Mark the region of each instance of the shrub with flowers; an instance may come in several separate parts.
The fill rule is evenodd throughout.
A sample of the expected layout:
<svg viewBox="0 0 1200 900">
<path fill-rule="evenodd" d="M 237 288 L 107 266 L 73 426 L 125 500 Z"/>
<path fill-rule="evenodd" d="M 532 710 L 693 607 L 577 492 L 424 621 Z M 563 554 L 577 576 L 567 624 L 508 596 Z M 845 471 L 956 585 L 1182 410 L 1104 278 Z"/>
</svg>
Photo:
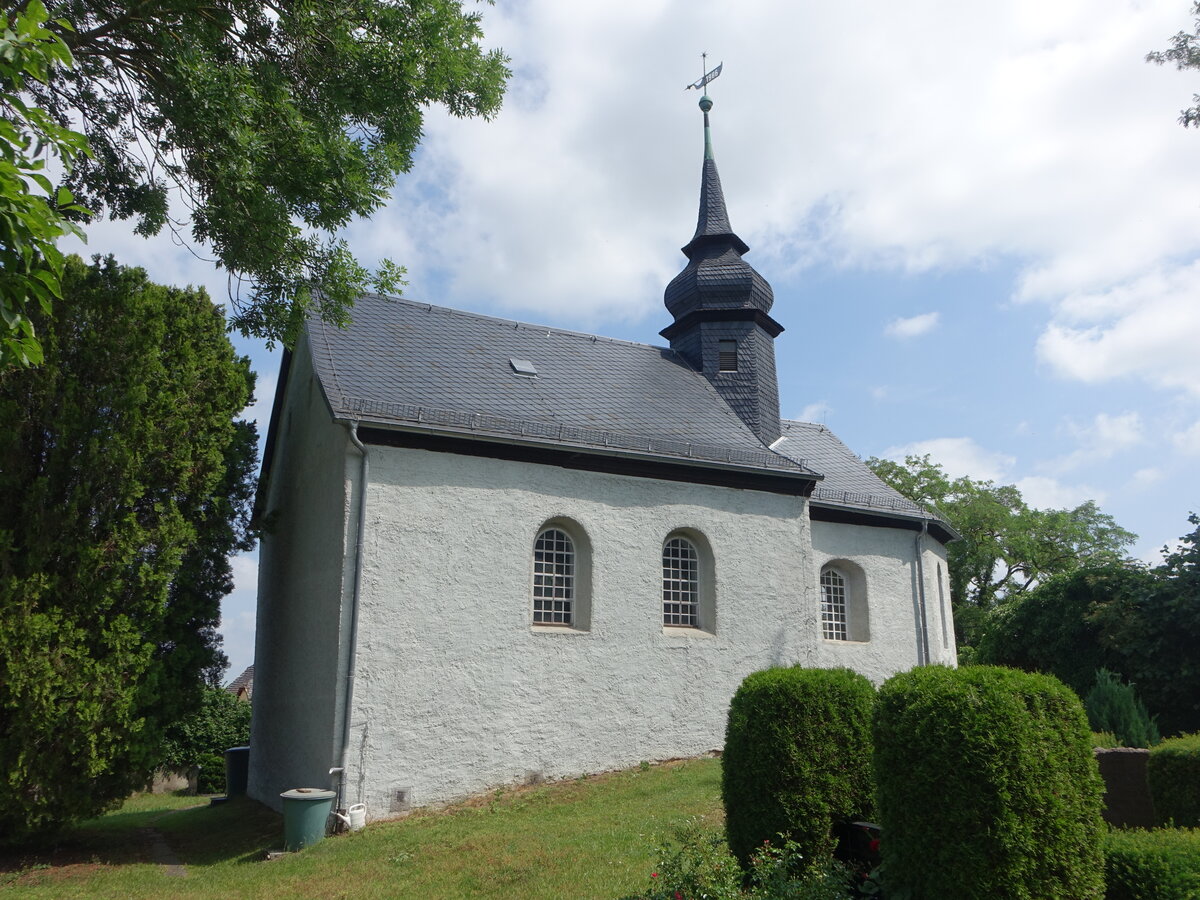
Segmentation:
<svg viewBox="0 0 1200 900">
<path fill-rule="evenodd" d="M 701 821 L 692 819 L 674 831 L 674 840 L 659 848 L 657 866 L 650 876 L 650 889 L 635 900 L 841 900 L 854 895 L 849 870 L 832 860 L 825 866 L 805 866 L 798 843 L 782 838 L 775 843 L 767 841 L 752 856 L 749 874 L 744 874 L 720 831 L 706 828 Z"/>
</svg>

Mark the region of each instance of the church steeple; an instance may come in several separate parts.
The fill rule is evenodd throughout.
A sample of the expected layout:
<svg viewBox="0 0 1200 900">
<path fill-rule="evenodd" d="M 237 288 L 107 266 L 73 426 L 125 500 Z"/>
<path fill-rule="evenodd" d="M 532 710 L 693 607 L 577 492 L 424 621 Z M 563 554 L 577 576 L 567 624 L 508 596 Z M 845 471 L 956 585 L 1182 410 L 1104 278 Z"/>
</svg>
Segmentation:
<svg viewBox="0 0 1200 900">
<path fill-rule="evenodd" d="M 779 402 L 773 340 L 784 329 L 768 315 L 773 303 L 773 291 L 765 279 L 741 256 L 750 249 L 732 230 L 713 153 L 709 117 L 713 102 L 705 93 L 698 104 L 704 115 L 705 145 L 698 220 L 694 237 L 682 249 L 689 262 L 665 289 L 665 304 L 675 321 L 661 332 L 673 349 L 699 369 L 764 444 L 770 444 L 780 436 Z M 693 86 L 701 88 L 719 74 L 720 66 Z"/>
</svg>

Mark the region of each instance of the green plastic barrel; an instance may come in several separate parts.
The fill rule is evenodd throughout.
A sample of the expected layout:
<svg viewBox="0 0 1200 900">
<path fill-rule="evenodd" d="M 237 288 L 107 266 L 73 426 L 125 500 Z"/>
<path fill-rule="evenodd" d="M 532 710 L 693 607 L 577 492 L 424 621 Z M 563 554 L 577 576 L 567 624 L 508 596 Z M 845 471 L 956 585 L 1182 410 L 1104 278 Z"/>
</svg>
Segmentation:
<svg viewBox="0 0 1200 900">
<path fill-rule="evenodd" d="M 230 748 L 225 751 L 226 797 L 243 796 L 247 793 L 248 781 L 248 768 L 250 748 L 246 746 Z"/>
<path fill-rule="evenodd" d="M 284 850 L 296 851 L 321 841 L 325 836 L 327 822 L 337 792 L 313 788 L 296 788 L 282 793 L 284 824 Z"/>
</svg>

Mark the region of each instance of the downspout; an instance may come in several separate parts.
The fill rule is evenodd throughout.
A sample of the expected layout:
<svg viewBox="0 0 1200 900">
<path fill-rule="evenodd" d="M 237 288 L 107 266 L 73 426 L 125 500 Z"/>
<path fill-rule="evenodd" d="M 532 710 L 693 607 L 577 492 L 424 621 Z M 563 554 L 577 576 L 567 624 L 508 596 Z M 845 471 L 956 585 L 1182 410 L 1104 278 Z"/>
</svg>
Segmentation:
<svg viewBox="0 0 1200 900">
<path fill-rule="evenodd" d="M 356 670 L 359 611 L 363 565 L 363 550 L 365 530 L 365 509 L 369 467 L 369 455 L 366 447 L 359 438 L 357 432 L 358 421 L 348 423 L 349 438 L 361 455 L 358 513 L 356 535 L 354 577 L 352 591 L 348 651 L 345 676 L 341 746 L 337 764 L 330 770 L 330 774 L 337 773 L 339 777 L 337 807 L 340 811 L 345 809 L 346 772 L 350 745 L 351 716 Z"/>
<path fill-rule="evenodd" d="M 915 553 L 917 572 L 917 579 L 919 622 L 921 630 L 919 644 L 919 664 L 928 664 L 930 660 L 926 604 L 926 593 L 923 566 L 923 558 L 924 538 L 928 530 L 928 520 L 923 518 L 921 531 L 917 533 L 915 540 Z"/>
</svg>

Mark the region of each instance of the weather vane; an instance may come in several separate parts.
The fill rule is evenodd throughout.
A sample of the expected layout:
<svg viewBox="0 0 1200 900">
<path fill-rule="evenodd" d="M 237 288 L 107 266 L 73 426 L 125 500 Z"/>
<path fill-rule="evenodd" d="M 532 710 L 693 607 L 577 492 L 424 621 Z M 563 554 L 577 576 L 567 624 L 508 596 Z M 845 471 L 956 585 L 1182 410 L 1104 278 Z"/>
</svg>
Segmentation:
<svg viewBox="0 0 1200 900">
<path fill-rule="evenodd" d="M 702 77 L 697 81 L 686 86 L 685 89 L 702 89 L 710 82 L 714 80 L 722 73 L 723 62 L 710 71 L 705 72 L 707 52 L 702 52 Z"/>
</svg>

